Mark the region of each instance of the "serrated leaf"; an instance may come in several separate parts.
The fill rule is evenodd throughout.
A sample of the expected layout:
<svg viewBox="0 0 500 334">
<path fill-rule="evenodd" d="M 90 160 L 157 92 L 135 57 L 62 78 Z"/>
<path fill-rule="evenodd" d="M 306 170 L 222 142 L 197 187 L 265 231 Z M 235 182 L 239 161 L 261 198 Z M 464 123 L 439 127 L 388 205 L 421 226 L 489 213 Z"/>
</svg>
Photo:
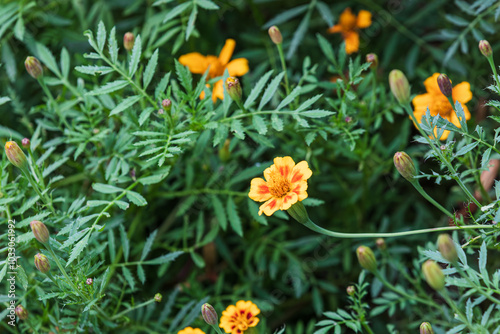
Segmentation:
<svg viewBox="0 0 500 334">
<path fill-rule="evenodd" d="M 154 75 L 158 61 L 158 49 L 156 49 L 150 59 L 147 65 L 143 75 L 143 89 L 146 90 Z"/>
<path fill-rule="evenodd" d="M 127 198 L 136 205 L 139 206 L 143 206 L 147 205 L 147 202 L 145 198 L 140 194 L 136 192 L 128 190 L 126 194 Z"/>
<path fill-rule="evenodd" d="M 62 76 L 57 65 L 56 59 L 48 48 L 42 44 L 38 43 L 36 43 L 35 48 L 36 48 L 36 52 L 40 61 L 45 65 L 54 73 L 58 76 Z"/>
<path fill-rule="evenodd" d="M 132 51 L 131 58 L 130 56 L 129 71 L 129 76 L 132 77 L 135 73 L 137 70 L 142 52 L 142 44 L 140 35 L 139 35 L 135 38 L 134 45 Z"/>
<path fill-rule="evenodd" d="M 329 116 L 334 114 L 333 112 L 325 110 L 321 110 L 317 109 L 318 110 L 311 110 L 300 112 L 300 116 L 308 117 L 313 118 L 319 118 Z"/>
<path fill-rule="evenodd" d="M 116 63 L 118 59 L 118 47 L 116 37 L 116 30 L 114 26 L 111 31 L 110 30 L 108 45 L 108 49 L 111 59 L 113 63 Z"/>
<path fill-rule="evenodd" d="M 108 83 L 103 86 L 97 88 L 87 93 L 87 95 L 95 96 L 98 95 L 108 94 L 116 91 L 120 89 L 125 88 L 128 84 L 128 82 L 124 80 L 117 80 L 112 82 Z"/>
<path fill-rule="evenodd" d="M 114 186 L 106 184 L 98 183 L 94 183 L 92 186 L 93 189 L 98 192 L 107 194 L 120 192 L 124 190 L 124 189 Z"/>
<path fill-rule="evenodd" d="M 293 91 L 284 99 L 282 101 L 278 106 L 276 109 L 276 110 L 280 110 L 284 107 L 291 103 L 296 97 L 300 95 L 301 91 L 301 87 L 300 86 L 296 86 Z"/>
<path fill-rule="evenodd" d="M 114 71 L 111 67 L 107 66 L 86 65 L 82 66 L 76 66 L 75 69 L 80 72 L 85 74 L 96 75 L 103 75 Z"/>
<path fill-rule="evenodd" d="M 235 137 L 240 138 L 238 139 L 244 140 L 245 138 L 245 130 L 243 127 L 241 120 L 237 119 L 234 119 L 231 124 L 231 131 L 234 133 Z"/>
<path fill-rule="evenodd" d="M 146 278 L 144 270 L 140 264 L 137 267 L 137 274 L 142 284 L 144 284 L 146 280 Z"/>
<path fill-rule="evenodd" d="M 215 196 L 215 195 L 211 197 L 212 206 L 213 206 L 216 218 L 217 219 L 219 224 L 224 231 L 226 230 L 227 226 L 227 220 L 225 211 L 222 203 L 217 196 Z"/>
<path fill-rule="evenodd" d="M 96 37 L 98 49 L 101 53 L 102 52 L 105 44 L 106 38 L 106 29 L 104 24 L 101 20 L 98 25 L 98 29 Z"/>
<path fill-rule="evenodd" d="M 156 265 L 170 262 L 174 260 L 179 256 L 185 252 L 182 251 L 177 251 L 166 254 L 152 260 L 147 261 L 142 263 L 144 265 Z"/>
<path fill-rule="evenodd" d="M 189 17 L 188 22 L 186 28 L 186 33 L 185 41 L 187 41 L 191 35 L 195 27 L 195 22 L 197 17 L 198 11 L 197 7 L 195 6 L 194 6 Z"/>
<path fill-rule="evenodd" d="M 64 48 L 61 51 L 61 57 L 60 61 L 61 63 L 61 68 L 62 74 L 64 78 L 68 78 L 69 73 L 70 69 L 70 56 L 66 48 L 62 47 Z"/>
<path fill-rule="evenodd" d="M 274 25 L 279 25 L 282 23 L 286 22 L 295 17 L 306 11 L 308 9 L 308 5 L 300 5 L 302 6 L 295 7 L 284 11 L 277 15 L 273 18 L 264 24 L 264 27 L 268 28 Z"/>
<path fill-rule="evenodd" d="M 270 83 L 266 89 L 263 95 L 259 104 L 258 111 L 260 111 L 263 107 L 263 106 L 267 104 L 274 95 L 280 84 L 286 72 L 282 72 L 276 76 Z"/>
<path fill-rule="evenodd" d="M 146 257 L 150 251 L 157 234 L 158 230 L 156 229 L 150 234 L 144 245 L 140 261 L 143 261 Z"/>
<path fill-rule="evenodd" d="M 131 289 L 134 290 L 135 288 L 135 282 L 133 277 L 132 274 L 129 269 L 124 266 L 123 268 L 122 266 L 122 271 L 126 280 L 128 283 Z"/>
<path fill-rule="evenodd" d="M 246 108 L 247 110 L 256 99 L 259 95 L 269 79 L 273 72 L 273 70 L 270 70 L 265 74 L 261 77 L 257 83 L 251 91 L 244 104 L 245 109 Z"/>
<path fill-rule="evenodd" d="M 177 75 L 180 80 L 181 85 L 185 88 L 188 93 L 192 91 L 192 77 L 190 72 L 188 68 L 186 67 L 185 67 L 176 60 L 175 61 L 175 65 L 176 73 Z"/>
<path fill-rule="evenodd" d="M 163 20 L 163 24 L 164 23 L 170 20 L 179 15 L 188 9 L 192 4 L 192 2 L 186 2 L 180 4 L 169 11 Z"/>
<path fill-rule="evenodd" d="M 227 207 L 226 205 L 229 222 L 232 228 L 238 235 L 242 237 L 243 236 L 242 223 L 237 211 L 236 206 L 232 198 L 232 197 L 229 196 L 227 202 Z"/>
<path fill-rule="evenodd" d="M 70 256 L 67 263 L 66 262 L 66 267 L 76 259 L 84 249 L 88 243 L 90 236 L 91 233 L 87 233 L 87 235 L 76 244 L 73 248 Z"/>
<path fill-rule="evenodd" d="M 205 262 L 202 256 L 193 251 L 190 253 L 191 257 L 191 258 L 197 267 L 202 268 L 206 267 L 205 266 Z"/>
<path fill-rule="evenodd" d="M 130 96 L 125 99 L 120 103 L 110 112 L 109 116 L 112 116 L 117 114 L 129 108 L 136 103 L 141 99 L 141 95 L 133 95 L 135 96 Z"/>
<path fill-rule="evenodd" d="M 139 182 L 144 185 L 149 185 L 158 183 L 164 180 L 168 175 L 170 171 L 171 167 L 172 166 L 168 166 L 161 170 L 161 173 L 156 174 L 138 179 Z"/>
<path fill-rule="evenodd" d="M 129 240 L 127 236 L 127 234 L 123 225 L 120 225 L 119 227 L 121 244 L 123 251 L 125 261 L 128 262 L 130 247 Z"/>
<path fill-rule="evenodd" d="M 282 120 L 278 115 L 279 114 L 272 114 L 271 119 L 271 124 L 273 128 L 277 131 L 282 131 L 284 127 L 284 124 Z"/>
<path fill-rule="evenodd" d="M 265 122 L 263 118 L 257 115 L 253 115 L 253 124 L 255 128 L 259 134 L 264 135 L 267 133 L 267 127 Z"/>
</svg>

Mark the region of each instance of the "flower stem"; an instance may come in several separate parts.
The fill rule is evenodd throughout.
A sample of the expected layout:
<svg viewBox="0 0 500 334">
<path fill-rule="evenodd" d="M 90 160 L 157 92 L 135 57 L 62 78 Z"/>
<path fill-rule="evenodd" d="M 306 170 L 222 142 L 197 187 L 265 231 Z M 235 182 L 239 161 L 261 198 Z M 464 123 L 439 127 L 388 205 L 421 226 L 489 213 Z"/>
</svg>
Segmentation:
<svg viewBox="0 0 500 334">
<path fill-rule="evenodd" d="M 471 333 L 475 333 L 475 330 L 471 323 L 467 320 L 466 316 L 459 310 L 455 303 L 449 296 L 445 288 L 440 291 L 441 296 L 445 299 L 446 303 L 450 306 L 459 317 L 462 321 L 471 331 Z"/>
<path fill-rule="evenodd" d="M 284 72 L 285 85 L 285 89 L 288 96 L 290 93 L 290 89 L 288 77 L 286 64 L 282 44 L 280 43 L 281 44 L 277 44 L 277 46 L 281 62 L 282 68 Z"/>
<path fill-rule="evenodd" d="M 426 199 L 437 208 L 444 213 L 449 217 L 454 220 L 455 216 L 450 212 L 442 206 L 426 193 L 425 191 L 419 183 L 418 180 L 414 179 L 415 181 L 416 182 L 411 182 L 415 189 Z"/>
<path fill-rule="evenodd" d="M 219 334 L 223 334 L 219 327 L 216 325 L 211 325 L 212 328 Z"/>
</svg>

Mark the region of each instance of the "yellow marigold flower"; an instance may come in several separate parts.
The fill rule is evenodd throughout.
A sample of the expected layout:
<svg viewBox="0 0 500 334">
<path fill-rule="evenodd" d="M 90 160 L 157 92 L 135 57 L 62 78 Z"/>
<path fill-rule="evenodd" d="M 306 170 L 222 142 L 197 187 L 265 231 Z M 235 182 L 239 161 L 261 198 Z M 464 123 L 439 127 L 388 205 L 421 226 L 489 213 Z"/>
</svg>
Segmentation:
<svg viewBox="0 0 500 334">
<path fill-rule="evenodd" d="M 233 39 L 227 39 L 218 57 L 212 55 L 204 56 L 197 52 L 189 53 L 180 57 L 179 61 L 182 65 L 187 66 L 192 73 L 199 74 L 204 74 L 208 68 L 209 70 L 209 78 L 214 78 L 222 76 L 227 68 L 230 76 L 241 76 L 245 74 L 249 71 L 248 60 L 243 58 L 234 59 L 230 61 L 232 55 L 236 44 Z M 213 87 L 212 96 L 213 102 L 216 102 L 217 98 L 222 100 L 224 96 L 223 93 L 223 82 L 221 78 Z M 201 93 L 200 98 L 204 99 L 204 92 Z"/>
<path fill-rule="evenodd" d="M 182 330 L 178 331 L 178 333 L 176 334 L 206 334 L 202 330 L 198 328 L 187 327 Z"/>
<path fill-rule="evenodd" d="M 343 38 L 345 41 L 345 50 L 347 54 L 351 54 L 359 50 L 359 34 L 357 30 L 371 26 L 372 21 L 371 19 L 372 15 L 369 11 L 363 10 L 359 12 L 357 18 L 352 12 L 350 8 L 346 8 L 340 16 L 338 24 L 328 29 L 328 33 L 341 33 Z"/>
<path fill-rule="evenodd" d="M 414 108 L 414 115 L 420 124 L 421 120 L 425 114 L 428 107 L 431 114 L 433 116 L 439 115 L 452 123 L 457 127 L 461 127 L 459 120 L 451 104 L 446 96 L 441 91 L 438 85 L 437 79 L 441 73 L 435 73 L 424 81 L 427 93 L 416 96 L 412 101 Z M 469 102 L 472 98 L 472 94 L 469 82 L 463 82 L 452 88 L 452 97 L 453 101 L 459 101 L 462 105 L 466 119 L 467 121 L 472 117 L 465 103 Z M 445 140 L 448 136 L 450 131 L 445 130 L 440 139 L 441 140 Z"/>
<path fill-rule="evenodd" d="M 285 157 L 278 157 L 274 159 L 274 164 L 264 171 L 265 181 L 261 178 L 256 178 L 252 179 L 249 197 L 255 201 L 260 202 L 267 201 L 260 206 L 259 215 L 264 212 L 268 217 L 278 210 L 287 210 L 298 201 L 302 201 L 309 196 L 306 191 L 308 186 L 307 181 L 312 175 L 312 171 L 310 170 L 306 161 L 296 164 L 290 156 Z"/>
<path fill-rule="evenodd" d="M 222 313 L 219 327 L 223 329 L 227 333 L 236 334 L 240 334 L 245 332 L 250 327 L 255 327 L 258 323 L 260 319 L 256 317 L 260 312 L 260 310 L 253 302 L 240 300 L 235 305 L 231 305 L 226 308 Z"/>
</svg>

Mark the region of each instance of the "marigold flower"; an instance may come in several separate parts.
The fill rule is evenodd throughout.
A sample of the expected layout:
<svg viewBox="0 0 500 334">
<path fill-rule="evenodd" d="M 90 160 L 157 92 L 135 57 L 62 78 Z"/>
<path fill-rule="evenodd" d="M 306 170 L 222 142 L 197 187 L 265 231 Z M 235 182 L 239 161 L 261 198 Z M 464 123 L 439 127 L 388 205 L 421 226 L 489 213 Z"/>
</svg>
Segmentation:
<svg viewBox="0 0 500 334">
<path fill-rule="evenodd" d="M 372 15 L 369 11 L 363 10 L 359 12 L 357 18 L 352 12 L 350 8 L 346 8 L 340 16 L 338 24 L 328 29 L 328 33 L 341 33 L 343 38 L 345 41 L 345 50 L 347 54 L 351 54 L 359 50 L 359 34 L 357 30 L 369 27 L 373 21 L 371 19 Z"/>
<path fill-rule="evenodd" d="M 176 334 L 206 334 L 202 330 L 198 328 L 187 327 L 182 330 L 178 331 L 178 333 Z"/>
<path fill-rule="evenodd" d="M 248 60 L 244 58 L 238 58 L 231 61 L 230 60 L 234 50 L 236 42 L 232 39 L 227 39 L 218 57 L 212 55 L 204 56 L 197 52 L 189 53 L 180 57 L 179 61 L 182 65 L 187 66 L 192 73 L 198 74 L 202 74 L 209 70 L 208 78 L 214 78 L 222 76 L 227 68 L 230 76 L 241 76 L 245 74 L 249 71 Z M 223 99 L 223 81 L 222 79 L 213 84 L 212 97 L 213 103 L 218 99 Z M 204 99 L 204 92 L 201 93 L 200 98 Z"/>
<path fill-rule="evenodd" d="M 418 95 L 413 99 L 414 113 L 415 118 L 420 122 L 429 107 L 430 114 L 433 116 L 439 115 L 452 123 L 457 127 L 461 127 L 459 120 L 452 106 L 447 98 L 441 91 L 438 85 L 437 79 L 440 74 L 435 72 L 431 77 L 427 78 L 424 82 L 427 92 L 424 94 Z M 470 119 L 471 115 L 465 103 L 469 102 L 472 98 L 472 94 L 469 83 L 464 81 L 452 88 L 452 99 L 461 103 L 463 108 L 466 120 Z M 440 139 L 445 140 L 448 136 L 450 131 L 445 130 Z"/>
<path fill-rule="evenodd" d="M 258 323 L 260 319 L 256 317 L 260 312 L 260 310 L 253 302 L 240 300 L 235 305 L 231 305 L 226 308 L 222 313 L 219 327 L 223 329 L 227 333 L 236 334 L 240 334 L 245 332 L 250 327 L 255 327 Z"/>
<path fill-rule="evenodd" d="M 256 178 L 252 179 L 249 197 L 255 201 L 260 202 L 266 201 L 259 209 L 259 216 L 264 212 L 268 217 L 278 210 L 287 210 L 295 203 L 303 200 L 308 197 L 307 191 L 307 179 L 311 178 L 312 172 L 305 161 L 296 164 L 290 156 L 285 157 L 278 157 L 274 159 L 274 164 L 264 171 L 265 181 L 261 178 Z"/>
</svg>

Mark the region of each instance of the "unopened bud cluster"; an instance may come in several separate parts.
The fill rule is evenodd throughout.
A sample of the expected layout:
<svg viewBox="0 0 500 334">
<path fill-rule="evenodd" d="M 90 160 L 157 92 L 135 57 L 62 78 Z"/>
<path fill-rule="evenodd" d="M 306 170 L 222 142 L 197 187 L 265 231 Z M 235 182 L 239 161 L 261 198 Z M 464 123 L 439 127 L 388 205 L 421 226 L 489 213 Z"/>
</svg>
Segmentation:
<svg viewBox="0 0 500 334">
<path fill-rule="evenodd" d="M 426 322 L 423 322 L 420 326 L 420 334 L 434 334 L 434 332 L 430 323 Z"/>
</svg>

